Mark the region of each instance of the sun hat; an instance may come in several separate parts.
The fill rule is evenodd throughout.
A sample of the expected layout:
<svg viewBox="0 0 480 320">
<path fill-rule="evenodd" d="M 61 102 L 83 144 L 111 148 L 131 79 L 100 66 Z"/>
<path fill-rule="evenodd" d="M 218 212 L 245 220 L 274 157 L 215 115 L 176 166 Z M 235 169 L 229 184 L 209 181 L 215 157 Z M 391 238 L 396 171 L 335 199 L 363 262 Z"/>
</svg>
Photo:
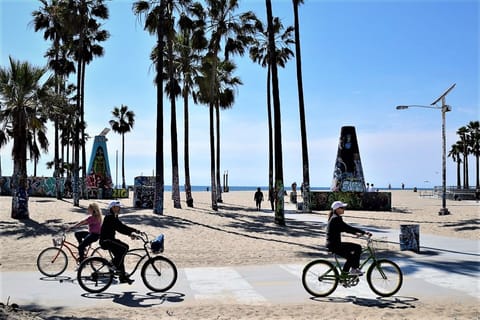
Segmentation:
<svg viewBox="0 0 480 320">
<path fill-rule="evenodd" d="M 344 203 L 340 201 L 336 201 L 332 203 L 331 207 L 334 211 L 339 208 L 342 208 L 348 206 L 348 204 L 346 203 Z"/>
<path fill-rule="evenodd" d="M 111 209 L 113 207 L 122 207 L 122 205 L 120 201 L 116 200 L 112 201 L 111 201 L 108 206 L 108 209 Z"/>
</svg>

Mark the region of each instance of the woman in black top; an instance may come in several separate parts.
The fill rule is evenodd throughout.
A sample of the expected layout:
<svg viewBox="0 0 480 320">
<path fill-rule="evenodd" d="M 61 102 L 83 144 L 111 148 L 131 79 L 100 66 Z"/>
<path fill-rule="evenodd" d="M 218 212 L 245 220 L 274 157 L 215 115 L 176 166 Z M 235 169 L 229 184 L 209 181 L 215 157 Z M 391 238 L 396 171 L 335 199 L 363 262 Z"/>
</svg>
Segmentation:
<svg viewBox="0 0 480 320">
<path fill-rule="evenodd" d="M 110 251 L 113 256 L 113 263 L 120 273 L 119 279 L 121 283 L 127 283 L 131 284 L 133 282 L 125 272 L 124 257 L 129 249 L 129 245 L 115 238 L 116 231 L 123 234 L 128 235 L 132 237 L 132 233 L 139 233 L 139 231 L 124 224 L 117 218 L 120 210 L 121 204 L 119 201 L 112 201 L 109 205 L 109 214 L 105 216 L 101 229 L 100 240 L 100 244 L 102 248 Z"/>
<path fill-rule="evenodd" d="M 362 248 L 359 244 L 341 241 L 341 233 L 346 232 L 352 234 L 358 234 L 371 236 L 371 233 L 362 230 L 351 226 L 344 222 L 342 216 L 345 208 L 347 204 L 340 201 L 334 201 L 331 206 L 332 209 L 328 217 L 326 247 L 332 252 L 346 259 L 346 261 L 343 267 L 343 272 L 348 272 L 353 275 L 362 275 L 362 272 L 359 270 L 360 256 Z"/>
</svg>

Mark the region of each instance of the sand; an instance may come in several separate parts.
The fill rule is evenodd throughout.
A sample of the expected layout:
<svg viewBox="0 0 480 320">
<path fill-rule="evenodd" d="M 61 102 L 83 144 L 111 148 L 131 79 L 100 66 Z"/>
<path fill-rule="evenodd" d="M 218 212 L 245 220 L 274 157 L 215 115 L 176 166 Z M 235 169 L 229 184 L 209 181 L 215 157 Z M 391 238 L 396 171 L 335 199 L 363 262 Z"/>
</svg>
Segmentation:
<svg viewBox="0 0 480 320">
<path fill-rule="evenodd" d="M 210 192 L 194 192 L 195 208 L 188 208 L 183 200 L 181 209 L 173 209 L 170 193 L 165 193 L 165 206 L 164 215 L 154 215 L 151 209 L 138 210 L 132 207 L 132 197 L 121 200 L 125 207 L 120 217 L 125 223 L 153 235 L 166 234 L 166 255 L 174 261 L 178 268 L 212 266 L 263 265 L 282 263 L 306 263 L 324 249 L 324 224 L 311 225 L 307 228 L 305 223 L 287 219 L 287 227 L 281 227 L 274 224 L 272 214 L 265 200 L 262 212 L 256 212 L 252 192 L 225 192 L 217 213 L 210 209 Z M 355 303 L 312 302 L 308 300 L 301 304 L 265 305 L 239 304 L 235 302 L 223 304 L 204 304 L 156 308 L 153 315 L 151 308 L 132 308 L 116 305 L 106 306 L 110 319 L 289 319 L 400 319 L 421 318 L 444 319 L 479 319 L 479 310 L 474 300 L 461 304 L 444 299 L 438 299 L 433 292 L 431 299 L 409 303 L 407 307 L 388 308 L 370 307 Z M 29 198 L 30 220 L 18 221 L 10 218 L 11 197 L 0 197 L 1 253 L 0 271 L 36 271 L 36 258 L 41 249 L 50 245 L 52 235 L 86 217 L 86 208 L 90 202 L 96 202 L 105 209 L 109 200 L 80 200 L 80 208 L 73 207 L 71 199 L 59 201 L 52 198 Z M 422 197 L 411 190 L 392 191 L 392 212 L 346 211 L 345 221 L 368 227 L 398 229 L 401 224 L 419 224 L 422 234 L 440 235 L 475 240 L 480 240 L 479 226 L 480 204 L 474 201 L 447 201 L 447 207 L 453 214 L 439 217 L 440 199 L 431 197 Z M 41 310 L 35 314 L 44 319 L 98 319 L 98 310 L 87 310 L 80 308 L 66 308 L 61 310 Z M 325 221 L 328 211 L 313 212 Z M 134 245 L 126 236 L 121 238 Z M 9 319 L 15 319 L 11 311 Z M 34 319 L 23 315 L 22 319 Z"/>
</svg>

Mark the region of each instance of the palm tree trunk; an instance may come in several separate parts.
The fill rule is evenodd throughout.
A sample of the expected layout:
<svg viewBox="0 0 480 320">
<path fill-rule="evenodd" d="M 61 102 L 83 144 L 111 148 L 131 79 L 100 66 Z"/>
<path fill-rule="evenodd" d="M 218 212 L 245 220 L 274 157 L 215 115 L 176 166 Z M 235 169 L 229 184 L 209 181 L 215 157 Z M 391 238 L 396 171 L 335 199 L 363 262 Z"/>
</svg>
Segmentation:
<svg viewBox="0 0 480 320">
<path fill-rule="evenodd" d="M 183 91 L 184 101 L 184 155 L 185 177 L 185 184 L 186 202 L 188 207 L 193 207 L 193 199 L 191 189 L 190 175 L 189 164 L 189 119 L 188 96 L 188 91 L 184 89 Z"/>
<path fill-rule="evenodd" d="M 165 0 L 160 0 L 159 21 L 157 27 L 157 52 L 156 75 L 157 97 L 157 108 L 156 131 L 156 168 L 154 206 L 153 212 L 157 214 L 163 214 L 164 200 L 164 181 L 163 134 L 163 52 L 164 46 L 163 37 L 164 39 L 163 23 L 164 19 L 163 14 L 165 7 Z"/>
<path fill-rule="evenodd" d="M 215 172 L 215 143 L 214 120 L 214 105 L 211 101 L 209 108 L 210 128 L 210 143 L 211 173 L 211 194 L 212 208 L 215 212 L 216 211 L 218 210 L 216 194 Z"/>
<path fill-rule="evenodd" d="M 461 162 L 459 157 L 458 156 L 457 163 L 457 189 L 460 189 L 461 187 L 461 175 L 460 162 Z"/>
<path fill-rule="evenodd" d="M 276 192 L 275 221 L 278 225 L 285 226 L 284 209 L 284 192 L 283 169 L 283 154 L 282 147 L 281 124 L 281 113 L 280 102 L 276 56 L 274 37 L 272 9 L 271 4 L 271 0 L 266 0 L 266 6 L 268 26 L 269 44 L 269 63 L 271 67 L 272 73 L 273 100 L 274 122 L 275 170 L 275 188 Z"/>
<path fill-rule="evenodd" d="M 215 111 L 216 115 L 215 119 L 216 125 L 216 179 L 217 195 L 216 193 L 218 203 L 223 203 L 222 196 L 220 177 L 220 124 L 220 118 L 219 105 L 218 101 L 216 102 Z"/>
<path fill-rule="evenodd" d="M 269 156 L 269 195 L 269 199 L 271 206 L 272 211 L 275 211 L 275 195 L 273 179 L 273 165 L 274 167 L 273 161 L 274 157 L 273 144 L 273 136 L 271 102 L 271 70 L 268 64 L 267 71 L 267 106 L 268 128 L 268 134 Z"/>
<path fill-rule="evenodd" d="M 125 189 L 126 189 L 125 172 L 125 160 L 124 162 L 125 153 L 124 148 L 125 150 L 124 135 L 126 134 L 122 133 L 122 168 L 122 188 Z"/>
<path fill-rule="evenodd" d="M 26 123 L 25 114 L 21 113 L 19 116 L 18 123 L 19 124 L 17 128 L 13 127 L 14 133 L 13 149 L 14 165 L 12 179 L 12 206 L 11 217 L 14 219 L 29 219 L 27 184 L 27 170 L 26 166 L 27 158 L 27 148 L 25 143 L 26 139 Z"/>
<path fill-rule="evenodd" d="M 293 0 L 294 7 L 295 41 L 296 56 L 297 76 L 298 93 L 299 101 L 300 124 L 301 130 L 302 151 L 303 183 L 302 193 L 303 201 L 303 212 L 311 212 L 309 203 L 310 193 L 309 170 L 308 147 L 307 141 L 306 122 L 303 91 L 302 69 L 301 58 L 300 37 L 299 26 L 298 7 L 299 5 L 298 0 Z"/>
<path fill-rule="evenodd" d="M 80 114 L 81 118 L 81 141 L 80 145 L 82 152 L 82 170 L 81 189 L 81 193 L 84 199 L 87 199 L 88 194 L 86 191 L 86 152 L 85 147 L 86 143 L 85 138 L 85 128 L 84 113 L 85 115 L 84 106 L 84 95 L 85 75 L 86 65 L 85 61 L 82 61 L 82 75 L 81 84 L 82 82 L 81 89 L 81 110 Z"/>
</svg>

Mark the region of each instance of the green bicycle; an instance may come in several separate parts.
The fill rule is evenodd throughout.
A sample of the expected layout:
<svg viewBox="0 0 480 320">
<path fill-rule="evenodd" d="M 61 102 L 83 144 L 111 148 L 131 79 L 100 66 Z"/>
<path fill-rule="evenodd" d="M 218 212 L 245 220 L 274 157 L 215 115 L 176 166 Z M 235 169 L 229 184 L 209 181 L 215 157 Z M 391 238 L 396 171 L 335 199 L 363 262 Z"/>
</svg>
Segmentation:
<svg viewBox="0 0 480 320">
<path fill-rule="evenodd" d="M 312 261 L 304 267 L 302 275 L 302 284 L 307 292 L 316 297 L 324 297 L 329 295 L 334 292 L 340 282 L 346 288 L 355 286 L 359 283 L 360 279 L 358 275 L 351 275 L 342 271 L 338 257 L 334 254 L 335 262 L 333 263 L 327 260 L 320 259 Z M 367 263 L 371 261 L 371 263 L 367 270 L 366 277 L 368 285 L 373 292 L 383 297 L 388 297 L 393 295 L 398 292 L 402 285 L 403 281 L 403 275 L 399 266 L 391 260 L 377 258 L 374 244 L 376 241 L 367 237 L 367 245 L 362 251 L 362 255 L 366 254 L 367 256 L 360 265 L 361 270 Z"/>
</svg>

